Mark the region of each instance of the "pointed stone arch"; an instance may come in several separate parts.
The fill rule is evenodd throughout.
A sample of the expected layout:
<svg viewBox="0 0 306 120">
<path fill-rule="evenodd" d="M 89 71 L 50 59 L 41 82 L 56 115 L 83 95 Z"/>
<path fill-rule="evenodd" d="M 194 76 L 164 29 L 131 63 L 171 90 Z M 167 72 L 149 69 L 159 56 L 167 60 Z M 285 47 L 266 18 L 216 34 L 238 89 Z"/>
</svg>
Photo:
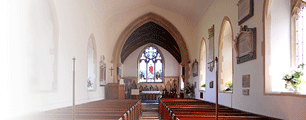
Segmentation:
<svg viewBox="0 0 306 120">
<path fill-rule="evenodd" d="M 131 34 L 138 28 L 144 24 L 149 22 L 153 22 L 161 26 L 167 30 L 173 37 L 177 43 L 179 47 L 182 59 L 181 63 L 180 63 L 185 69 L 185 76 L 182 77 L 184 81 L 188 79 L 189 66 L 188 65 L 190 62 L 188 50 L 183 37 L 177 29 L 171 22 L 164 18 L 154 13 L 150 12 L 150 13 L 145 14 L 136 19 L 127 26 L 122 32 L 119 36 L 114 47 L 112 58 L 111 62 L 113 63 L 113 67 L 115 68 L 119 67 L 122 63 L 120 57 L 122 50 L 123 47 L 126 41 Z M 116 83 L 119 78 L 118 77 L 120 76 L 116 75 L 113 78 L 113 82 Z M 117 69 L 115 69 L 114 72 L 117 73 Z"/>
</svg>

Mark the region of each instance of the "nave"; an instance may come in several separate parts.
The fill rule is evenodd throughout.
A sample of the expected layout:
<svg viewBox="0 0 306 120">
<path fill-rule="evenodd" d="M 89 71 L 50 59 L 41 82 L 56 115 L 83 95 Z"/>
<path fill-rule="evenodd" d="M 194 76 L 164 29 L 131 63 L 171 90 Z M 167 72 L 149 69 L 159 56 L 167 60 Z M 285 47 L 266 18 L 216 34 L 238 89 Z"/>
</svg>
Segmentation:
<svg viewBox="0 0 306 120">
<path fill-rule="evenodd" d="M 212 103 L 195 99 L 188 99 L 166 98 L 159 98 L 157 104 L 157 101 L 150 102 L 138 100 L 102 100 L 83 104 L 77 105 L 73 108 L 74 107 L 68 107 L 51 110 L 42 112 L 38 114 L 32 115 L 17 119 L 38 120 L 215 120 L 218 113 L 218 120 L 230 119 L 231 120 L 270 120 L 279 120 L 276 118 L 270 117 L 247 112 L 232 108 L 220 105 L 218 105 L 218 112 L 216 112 L 216 108 L 214 103 Z"/>
</svg>

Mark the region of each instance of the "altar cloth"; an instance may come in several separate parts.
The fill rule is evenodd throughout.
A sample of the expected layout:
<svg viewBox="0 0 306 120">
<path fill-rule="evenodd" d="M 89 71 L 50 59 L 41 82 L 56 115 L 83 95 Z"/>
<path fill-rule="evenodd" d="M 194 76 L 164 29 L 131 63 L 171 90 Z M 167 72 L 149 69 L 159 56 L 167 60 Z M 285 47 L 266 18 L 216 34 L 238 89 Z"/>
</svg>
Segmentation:
<svg viewBox="0 0 306 120">
<path fill-rule="evenodd" d="M 161 92 L 159 91 L 142 91 L 143 94 L 161 94 Z"/>
</svg>

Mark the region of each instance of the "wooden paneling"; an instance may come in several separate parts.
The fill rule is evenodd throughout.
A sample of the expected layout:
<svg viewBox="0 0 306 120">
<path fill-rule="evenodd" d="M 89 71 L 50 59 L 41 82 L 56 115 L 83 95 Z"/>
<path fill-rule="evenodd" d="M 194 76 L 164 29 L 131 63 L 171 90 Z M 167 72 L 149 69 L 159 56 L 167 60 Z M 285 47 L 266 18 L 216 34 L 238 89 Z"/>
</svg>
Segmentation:
<svg viewBox="0 0 306 120">
<path fill-rule="evenodd" d="M 165 120 L 174 120 L 178 119 L 181 120 L 201 120 L 203 119 L 208 120 L 215 120 L 216 114 L 215 108 L 216 104 L 204 101 L 193 99 L 168 99 L 162 98 L 158 100 L 160 104 L 159 106 L 159 110 L 161 118 Z M 273 120 L 278 120 L 280 119 L 265 116 L 252 113 L 243 111 L 228 107 L 220 105 L 218 105 L 218 120 L 222 120 L 226 119 L 237 120 L 237 119 L 242 120 L 254 119 L 259 120 L 263 119 L 266 120 L 266 119 Z"/>
<path fill-rule="evenodd" d="M 72 106 L 56 109 L 45 111 L 38 113 L 14 119 L 15 120 L 138 120 L 141 114 L 141 101 L 137 100 L 98 100 L 100 101 L 96 101 L 82 104 L 78 105 L 75 106 L 74 119 L 73 118 L 73 108 Z"/>
<path fill-rule="evenodd" d="M 109 83 L 108 82 L 107 87 L 106 93 L 107 99 L 125 99 L 125 85 L 120 85 L 117 83 Z"/>
<path fill-rule="evenodd" d="M 118 98 L 118 99 L 122 99 L 120 100 L 125 99 L 125 85 L 119 85 Z"/>
</svg>

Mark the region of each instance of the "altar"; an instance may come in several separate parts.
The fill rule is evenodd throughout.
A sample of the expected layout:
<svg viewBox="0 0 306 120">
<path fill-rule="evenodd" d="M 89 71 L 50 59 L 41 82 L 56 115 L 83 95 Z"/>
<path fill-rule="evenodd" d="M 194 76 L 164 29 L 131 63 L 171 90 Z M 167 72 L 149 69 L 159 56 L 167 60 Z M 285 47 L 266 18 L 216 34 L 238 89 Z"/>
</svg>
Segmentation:
<svg viewBox="0 0 306 120">
<path fill-rule="evenodd" d="M 158 100 L 158 97 L 161 97 L 162 95 L 160 91 L 142 91 L 140 94 L 140 99 L 143 100 Z"/>
<path fill-rule="evenodd" d="M 132 99 L 151 100 L 158 100 L 158 97 L 169 97 L 167 96 L 174 98 L 175 94 L 178 93 L 179 87 L 178 89 L 179 83 L 178 85 L 179 77 L 166 77 L 164 78 L 164 82 L 160 83 L 139 83 L 137 79 L 139 78 L 135 77 L 126 77 L 125 79 L 124 77 L 125 91 L 125 99 Z"/>
</svg>

